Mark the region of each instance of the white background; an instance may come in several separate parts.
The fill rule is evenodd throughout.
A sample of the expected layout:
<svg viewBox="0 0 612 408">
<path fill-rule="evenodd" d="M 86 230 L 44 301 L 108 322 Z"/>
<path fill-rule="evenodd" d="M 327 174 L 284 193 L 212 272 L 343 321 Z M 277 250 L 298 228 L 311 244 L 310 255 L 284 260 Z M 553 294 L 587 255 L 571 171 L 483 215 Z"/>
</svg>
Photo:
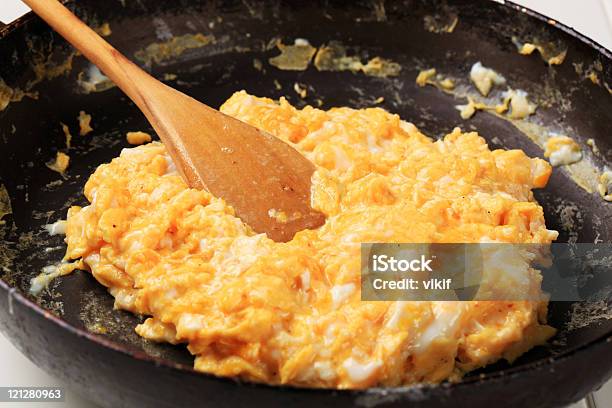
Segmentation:
<svg viewBox="0 0 612 408">
<path fill-rule="evenodd" d="M 515 2 L 540 12 L 566 24 L 612 50 L 612 0 L 515 0 Z M 0 334 L 0 386 L 65 386 L 56 379 L 48 375 L 33 364 L 22 355 Z M 65 404 L 19 403 L 17 407 L 24 408 L 37 407 L 86 408 L 95 406 L 86 401 L 67 388 Z M 23 14 L 28 10 L 19 0 L 0 0 L 0 21 L 8 23 Z M 602 390 L 595 394 L 595 400 L 599 408 L 607 408 L 612 407 L 612 382 L 609 382 Z M 583 403 L 575 405 L 582 407 L 587 406 Z M 0 403 L 0 408 L 9 405 Z M 554 390 L 541 390 L 546 393 Z"/>
</svg>

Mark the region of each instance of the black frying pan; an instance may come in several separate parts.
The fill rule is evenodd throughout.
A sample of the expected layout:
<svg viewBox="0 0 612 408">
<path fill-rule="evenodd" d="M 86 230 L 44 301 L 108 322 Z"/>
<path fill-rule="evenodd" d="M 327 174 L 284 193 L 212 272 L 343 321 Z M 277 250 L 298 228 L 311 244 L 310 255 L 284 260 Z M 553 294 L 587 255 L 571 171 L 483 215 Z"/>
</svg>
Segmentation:
<svg viewBox="0 0 612 408">
<path fill-rule="evenodd" d="M 562 302 L 551 303 L 549 321 L 561 331 L 548 346 L 535 348 L 510 365 L 501 362 L 469 375 L 458 383 L 360 391 L 311 390 L 250 384 L 193 372 L 191 357 L 184 348 L 155 344 L 139 338 L 132 329 L 142 318 L 112 309 L 112 298 L 89 274 L 80 271 L 52 283 L 42 297 L 27 296 L 30 278 L 63 256 L 62 237 L 49 237 L 42 226 L 63 217 L 69 205 L 85 203 L 81 190 L 89 174 L 100 164 L 116 157 L 125 145 L 125 130 L 151 130 L 142 115 L 117 88 L 86 94 L 77 85 L 78 74 L 90 65 L 81 56 L 75 56 L 70 70 L 57 76 L 37 77 L 34 67 L 45 61 L 63 63 L 71 54 L 73 49 L 36 17 L 29 15 L 0 30 L 0 76 L 8 85 L 39 93 L 37 100 L 26 96 L 0 112 L 0 182 L 6 187 L 13 210 L 0 230 L 0 328 L 33 361 L 102 406 L 333 406 L 488 406 L 553 407 L 576 401 L 612 376 L 612 320 L 600 319 L 610 312 L 609 303 L 596 310 L 591 306 L 592 318 L 573 331 L 567 328 L 574 305 Z M 243 88 L 256 95 L 277 98 L 286 94 L 298 107 L 321 99 L 324 108 L 341 105 L 364 107 L 383 95 L 383 107 L 418 125 L 428 135 L 439 137 L 458 125 L 466 129 L 476 128 L 495 147 L 524 149 L 530 156 L 541 156 L 543 151 L 509 122 L 484 112 L 465 122 L 460 119 L 454 105 L 465 102 L 431 87 L 417 88 L 414 81 L 419 69 L 434 67 L 451 76 L 465 79 L 472 64 L 478 60 L 504 74 L 513 87 L 527 90 L 540 104 L 536 117 L 546 128 L 568 132 L 583 145 L 589 137 L 595 140 L 601 155 L 587 154 L 601 169 L 612 156 L 612 97 L 603 83 L 612 84 L 611 52 L 566 27 L 508 2 L 454 0 L 442 3 L 420 0 L 395 2 L 279 1 L 163 1 L 159 0 L 111 1 L 82 0 L 70 7 L 93 27 L 108 21 L 113 32 L 108 40 L 128 56 L 165 36 L 201 32 L 218 38 L 214 46 L 188 50 L 175 58 L 150 65 L 152 75 L 177 74 L 171 85 L 213 106 L 219 106 L 233 92 Z M 559 241 L 612 241 L 612 205 L 579 187 L 562 171 L 555 171 L 547 188 L 535 194 L 545 210 L 548 226 L 561 232 Z M 317 46 L 338 39 L 364 58 L 382 55 L 403 65 L 399 77 L 385 79 L 344 72 L 319 72 L 313 68 L 300 72 L 280 71 L 266 62 L 278 52 L 268 44 L 276 36 L 288 43 L 301 36 Z M 93 115 L 95 131 L 91 137 L 73 138 L 72 161 L 66 180 L 44 166 L 65 145 L 59 122 L 70 124 L 75 134 L 75 117 L 81 109 Z M 549 67 L 537 55 L 519 56 L 511 37 L 527 40 L 536 37 L 568 47 L 567 59 L 561 66 Z M 442 24 L 455 12 L 460 20 L 453 33 L 436 33 L 426 29 L 425 19 Z M 601 63 L 598 86 L 577 73 L 575 63 L 587 68 L 597 61 Z M 312 87 L 306 100 L 300 99 L 291 89 L 296 81 Z M 97 321 L 109 329 L 105 334 L 94 334 Z M 264 71 L 254 69 L 254 58 L 263 62 Z M 283 86 L 276 90 L 274 79 Z"/>
</svg>

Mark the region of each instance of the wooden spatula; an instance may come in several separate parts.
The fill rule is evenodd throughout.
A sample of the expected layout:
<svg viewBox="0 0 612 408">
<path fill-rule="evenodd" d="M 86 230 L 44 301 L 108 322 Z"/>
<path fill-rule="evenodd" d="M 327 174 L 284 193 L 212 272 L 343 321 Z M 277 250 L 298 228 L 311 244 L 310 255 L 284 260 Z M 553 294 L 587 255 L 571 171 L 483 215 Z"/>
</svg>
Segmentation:
<svg viewBox="0 0 612 408">
<path fill-rule="evenodd" d="M 324 215 L 312 209 L 310 203 L 311 178 L 315 166 L 293 148 L 275 137 L 252 126 L 223 114 L 172 88 L 155 79 L 126 58 L 56 0 L 22 0 L 35 12 L 93 63 L 99 67 L 142 111 L 165 145 L 175 164 L 190 187 L 207 189 L 213 194 L 222 198 L 235 209 L 237 215 L 257 232 L 264 232 L 275 241 L 289 241 L 299 230 L 317 228 L 324 222 Z"/>
</svg>

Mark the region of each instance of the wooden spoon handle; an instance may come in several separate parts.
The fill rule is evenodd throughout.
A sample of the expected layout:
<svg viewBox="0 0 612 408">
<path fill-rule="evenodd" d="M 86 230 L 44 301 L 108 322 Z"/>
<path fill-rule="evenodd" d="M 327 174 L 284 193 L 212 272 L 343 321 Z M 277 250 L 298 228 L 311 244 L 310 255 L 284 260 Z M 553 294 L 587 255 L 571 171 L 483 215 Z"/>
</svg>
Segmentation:
<svg viewBox="0 0 612 408">
<path fill-rule="evenodd" d="M 214 195 L 222 198 L 231 204 L 240 218 L 258 232 L 266 232 L 272 239 L 286 241 L 292 238 L 297 231 L 322 225 L 325 219 L 324 215 L 311 207 L 311 177 L 315 170 L 315 166 L 294 149 L 275 137 L 236 119 L 227 116 L 156 80 L 127 59 L 56 0 L 22 0 L 27 4 L 54 29 L 79 50 L 93 63 L 99 67 L 141 110 L 156 131 L 188 185 L 193 188 L 206 188 Z M 283 214 L 277 218 L 273 214 Z"/>
<path fill-rule="evenodd" d="M 150 112 L 142 94 L 143 90 L 143 85 L 156 80 L 124 56 L 78 18 L 57 0 L 22 0 L 39 16 L 76 48 L 88 59 L 94 64 L 120 88 L 143 112 L 148 117 Z"/>
</svg>

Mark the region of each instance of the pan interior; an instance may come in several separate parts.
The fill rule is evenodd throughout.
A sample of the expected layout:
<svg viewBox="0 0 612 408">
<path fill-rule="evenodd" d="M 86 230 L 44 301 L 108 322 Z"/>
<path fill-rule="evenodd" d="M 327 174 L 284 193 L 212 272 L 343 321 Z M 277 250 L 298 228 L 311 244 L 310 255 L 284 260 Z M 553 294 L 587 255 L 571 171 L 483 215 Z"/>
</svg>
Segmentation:
<svg viewBox="0 0 612 408">
<path fill-rule="evenodd" d="M 427 135 L 439 138 L 457 126 L 479 132 L 495 148 L 522 148 L 528 155 L 542 157 L 542 150 L 511 122 L 482 111 L 470 120 L 462 120 L 454 106 L 466 100 L 432 87 L 418 87 L 414 80 L 421 69 L 433 68 L 465 85 L 470 67 L 478 60 L 502 73 L 513 87 L 527 91 L 540 106 L 533 120 L 544 129 L 570 135 L 584 147 L 586 139 L 594 139 L 601 154 L 588 157 L 601 170 L 612 155 L 612 99 L 604 84 L 612 84 L 610 57 L 546 23 L 493 2 L 450 1 L 443 4 L 426 1 L 380 2 L 299 2 L 290 4 L 273 1 L 226 2 L 190 1 L 167 2 L 148 0 L 136 2 L 81 0 L 76 12 L 94 27 L 108 23 L 111 30 L 108 40 L 127 56 L 140 62 L 156 77 L 216 108 L 235 91 L 243 89 L 254 95 L 275 98 L 286 96 L 293 105 L 369 107 L 376 104 L 416 124 Z M 30 279 L 46 266 L 60 261 L 64 252 L 63 238 L 48 235 L 43 226 L 65 217 L 69 206 L 87 204 L 81 192 L 87 178 L 99 164 L 112 160 L 126 145 L 125 131 L 152 130 L 135 106 L 115 87 L 95 92 L 85 84 L 92 73 L 91 65 L 37 19 L 32 19 L 3 36 L 0 46 L 0 77 L 13 91 L 18 88 L 25 93 L 0 111 L 0 181 L 9 195 L 12 210 L 0 227 L 0 277 L 26 295 Z M 47 291 L 32 300 L 75 326 L 97 333 L 131 350 L 190 366 L 193 359 L 184 348 L 152 343 L 137 336 L 132 328 L 143 318 L 112 309 L 112 297 L 87 273 L 79 271 L 51 283 Z M 548 228 L 560 231 L 559 241 L 588 242 L 611 242 L 612 206 L 576 184 L 564 169 L 556 170 L 547 187 L 535 193 L 545 210 Z M 307 39 L 315 48 L 336 40 L 364 62 L 379 55 L 402 66 L 398 76 L 382 77 L 350 72 L 321 72 L 311 65 L 300 71 L 280 70 L 268 61 L 279 53 L 275 43 L 292 44 L 298 38 Z M 574 304 L 557 302 L 550 305 L 550 323 L 561 330 L 550 346 L 535 348 L 513 364 L 518 367 L 580 346 L 612 332 L 612 320 L 589 318 L 590 309 L 572 318 L 583 318 L 575 331 L 566 329 Z M 548 66 L 538 55 L 520 56 L 512 37 L 528 40 L 538 38 L 559 43 L 568 49 L 566 60 L 559 66 Z M 68 125 L 73 135 L 70 166 L 65 177 L 46 168 L 57 152 L 66 150 L 61 123 Z M 76 118 L 81 110 L 93 115 L 93 133 L 79 137 Z M 599 64 L 599 85 L 584 79 L 577 67 L 587 68 Z M 182 50 L 162 48 L 174 38 L 188 39 Z M 506 363 L 498 363 L 472 375 L 510 368 Z M 293 90 L 296 83 L 309 89 L 304 99 Z M 199 34 L 212 40 L 206 44 L 190 43 Z M 606 305 L 594 317 L 611 313 Z M 451 33 L 448 23 L 458 19 Z"/>
</svg>

